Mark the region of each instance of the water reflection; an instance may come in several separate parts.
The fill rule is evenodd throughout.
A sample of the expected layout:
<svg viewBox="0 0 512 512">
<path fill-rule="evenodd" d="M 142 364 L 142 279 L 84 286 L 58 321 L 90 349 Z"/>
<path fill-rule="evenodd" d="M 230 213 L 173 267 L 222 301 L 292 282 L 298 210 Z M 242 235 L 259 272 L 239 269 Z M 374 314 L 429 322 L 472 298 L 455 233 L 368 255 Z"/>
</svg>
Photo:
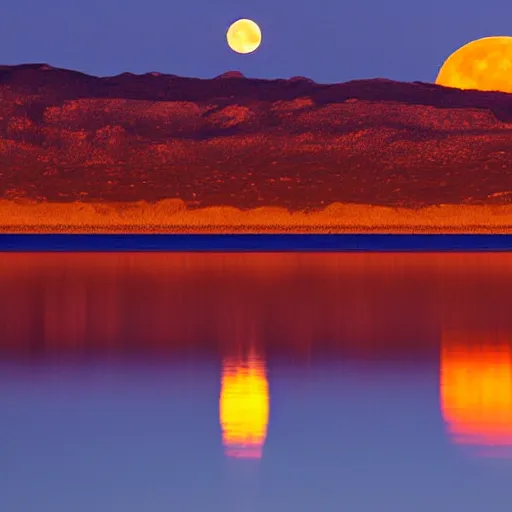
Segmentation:
<svg viewBox="0 0 512 512">
<path fill-rule="evenodd" d="M 339 512 L 341 503 L 348 510 L 422 512 L 435 510 L 508 511 L 511 499 L 510 462 L 465 457 L 466 452 L 505 457 L 512 444 L 512 254 L 0 254 L 0 435 L 4 448 L 0 462 L 0 509 L 31 511 L 35 495 L 45 510 L 57 512 L 101 510 L 165 510 L 198 511 L 282 510 Z M 262 459 L 262 464 L 240 463 L 231 458 Z"/>
<path fill-rule="evenodd" d="M 454 321 L 468 330 L 496 327 L 512 332 L 512 316 L 508 312 L 512 299 L 512 254 L 213 254 L 1 254 L 0 260 L 0 354 L 36 355 L 97 353 L 101 354 L 156 353 L 196 350 L 222 352 L 255 328 L 267 355 L 283 353 L 306 359 L 328 352 L 351 357 L 372 358 L 409 357 L 429 353 L 437 359 L 442 326 Z"/>
<path fill-rule="evenodd" d="M 226 357 L 222 365 L 222 376 L 219 406 L 219 412 L 223 443 L 227 457 L 252 458 L 261 458 L 263 446 L 266 438 L 269 413 L 269 391 L 264 360 L 252 351 L 246 359 Z"/>
<path fill-rule="evenodd" d="M 512 456 L 512 340 L 502 333 L 490 332 L 480 334 L 472 332 L 456 331 L 444 331 L 443 336 L 440 376 L 441 402 L 442 412 L 450 435 L 454 443 L 479 447 L 478 453 L 487 456 Z"/>
</svg>

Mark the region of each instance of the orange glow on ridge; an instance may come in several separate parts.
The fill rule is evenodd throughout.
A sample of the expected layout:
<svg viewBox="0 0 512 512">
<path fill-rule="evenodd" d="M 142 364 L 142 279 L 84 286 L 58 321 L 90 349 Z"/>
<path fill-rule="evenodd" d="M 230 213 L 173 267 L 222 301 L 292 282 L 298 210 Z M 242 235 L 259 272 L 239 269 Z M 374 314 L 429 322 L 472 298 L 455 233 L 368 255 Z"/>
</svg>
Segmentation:
<svg viewBox="0 0 512 512">
<path fill-rule="evenodd" d="M 254 355 L 250 355 L 246 360 L 234 358 L 226 358 L 223 363 L 219 411 L 223 442 L 227 456 L 245 458 L 261 458 L 263 446 L 266 438 L 269 414 L 269 392 L 264 361 Z"/>
</svg>

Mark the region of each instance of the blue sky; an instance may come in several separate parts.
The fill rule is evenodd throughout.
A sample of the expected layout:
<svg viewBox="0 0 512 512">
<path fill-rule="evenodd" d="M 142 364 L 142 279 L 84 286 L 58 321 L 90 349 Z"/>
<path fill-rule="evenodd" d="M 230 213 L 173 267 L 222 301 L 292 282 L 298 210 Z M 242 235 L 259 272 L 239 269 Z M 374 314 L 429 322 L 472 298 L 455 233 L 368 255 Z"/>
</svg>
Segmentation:
<svg viewBox="0 0 512 512">
<path fill-rule="evenodd" d="M 512 2 L 508 0 L 492 0 L 471 3 L 464 0 L 432 0 L 428 2 L 365 0 L 351 1 L 329 0 L 201 0 L 18 0 L 5 3 L 0 18 L 0 64 L 41 62 L 103 76 L 125 72 L 142 73 L 153 71 L 208 78 L 233 69 L 241 70 L 246 76 L 267 78 L 307 76 L 319 82 L 337 82 L 360 78 L 383 77 L 399 80 L 434 81 L 440 66 L 449 54 L 471 40 L 490 35 L 512 35 Z M 225 32 L 229 24 L 241 17 L 254 19 L 262 28 L 263 44 L 255 54 L 235 55 L 226 45 Z"/>
</svg>

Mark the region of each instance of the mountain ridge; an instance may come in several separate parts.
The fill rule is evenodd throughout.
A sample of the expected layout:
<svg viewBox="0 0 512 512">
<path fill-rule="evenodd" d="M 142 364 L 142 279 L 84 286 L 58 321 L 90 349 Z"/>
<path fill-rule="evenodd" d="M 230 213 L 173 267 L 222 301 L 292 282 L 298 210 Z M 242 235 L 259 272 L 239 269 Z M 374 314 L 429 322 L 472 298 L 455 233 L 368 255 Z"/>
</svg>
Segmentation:
<svg viewBox="0 0 512 512">
<path fill-rule="evenodd" d="M 42 64 L 24 64 L 0 67 L 0 199 L 48 202 L 125 202 L 179 199 L 190 209 L 223 206 L 246 210 L 261 207 L 276 207 L 305 212 L 321 209 L 334 203 L 416 208 L 443 204 L 468 205 L 512 203 L 512 93 L 465 91 L 422 82 L 400 82 L 381 78 L 357 80 L 335 84 L 319 84 L 305 77 L 272 80 L 248 78 L 233 70 L 211 79 L 190 78 L 153 72 L 137 75 L 130 72 L 104 78 Z"/>
</svg>

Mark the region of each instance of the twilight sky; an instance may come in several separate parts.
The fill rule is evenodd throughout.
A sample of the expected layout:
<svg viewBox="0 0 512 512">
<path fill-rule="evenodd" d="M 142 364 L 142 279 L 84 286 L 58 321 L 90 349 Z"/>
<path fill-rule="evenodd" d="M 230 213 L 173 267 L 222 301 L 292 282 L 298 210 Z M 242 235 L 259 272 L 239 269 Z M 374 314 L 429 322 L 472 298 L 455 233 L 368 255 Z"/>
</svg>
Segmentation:
<svg viewBox="0 0 512 512">
<path fill-rule="evenodd" d="M 0 20 L 0 64 L 12 64 L 42 62 L 101 76 L 118 74 L 125 71 L 140 73 L 152 71 L 208 78 L 236 68 L 249 77 L 273 78 L 303 75 L 320 82 L 338 82 L 361 78 L 384 77 L 399 80 L 433 82 L 442 63 L 454 50 L 471 40 L 490 35 L 512 35 L 512 2 L 508 0 L 489 0 L 471 3 L 466 0 L 430 0 L 426 2 L 414 2 L 410 0 L 263 0 L 252 2 L 245 0 L 17 0 L 4 3 Z M 230 23 L 241 17 L 254 19 L 262 28 L 263 44 L 255 54 L 238 55 L 229 50 L 224 35 Z"/>
</svg>

